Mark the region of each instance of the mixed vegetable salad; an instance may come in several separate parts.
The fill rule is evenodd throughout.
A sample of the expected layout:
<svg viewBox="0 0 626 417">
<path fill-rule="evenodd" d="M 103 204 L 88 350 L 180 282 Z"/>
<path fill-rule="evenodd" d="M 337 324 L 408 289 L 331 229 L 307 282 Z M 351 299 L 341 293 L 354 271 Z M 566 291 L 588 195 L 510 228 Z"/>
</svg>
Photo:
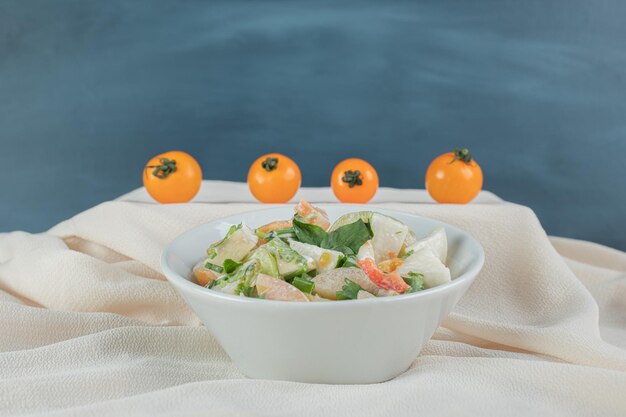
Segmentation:
<svg viewBox="0 0 626 417">
<path fill-rule="evenodd" d="M 450 271 L 445 264 L 447 256 L 447 240 L 444 228 L 437 228 L 428 235 L 420 239 L 402 222 L 377 212 L 363 211 L 345 214 L 331 224 L 325 211 L 303 200 L 296 205 L 293 219 L 281 220 L 253 229 L 244 224 L 233 225 L 223 238 L 208 248 L 206 257 L 192 269 L 197 283 L 213 290 L 235 295 L 273 300 L 297 301 L 301 302 L 358 299 L 391 296 L 416 292 L 451 281 Z"/>
</svg>

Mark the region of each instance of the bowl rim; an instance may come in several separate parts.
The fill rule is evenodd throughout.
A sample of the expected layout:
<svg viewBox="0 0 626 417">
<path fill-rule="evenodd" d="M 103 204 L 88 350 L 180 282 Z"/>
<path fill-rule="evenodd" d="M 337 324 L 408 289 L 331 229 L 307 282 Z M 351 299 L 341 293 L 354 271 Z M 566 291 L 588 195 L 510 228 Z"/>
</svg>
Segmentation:
<svg viewBox="0 0 626 417">
<path fill-rule="evenodd" d="M 484 264 L 485 256 L 484 249 L 476 238 L 462 229 L 445 222 L 427 217 L 397 210 L 378 207 L 372 210 L 372 206 L 356 204 L 320 204 L 317 206 L 324 209 L 329 206 L 334 208 L 339 207 L 348 207 L 353 208 L 357 211 L 378 211 L 382 214 L 408 216 L 430 221 L 454 230 L 469 239 L 472 244 L 477 248 L 478 255 L 463 274 L 445 284 L 413 293 L 395 296 L 347 300 L 336 302 L 296 302 L 280 300 L 269 300 L 233 295 L 215 291 L 199 285 L 173 271 L 168 265 L 167 258 L 169 253 L 176 242 L 183 239 L 197 229 L 210 223 L 225 221 L 252 213 L 274 210 L 294 206 L 291 204 L 276 204 L 267 208 L 251 210 L 224 217 L 216 218 L 208 222 L 200 224 L 180 234 L 168 243 L 161 253 L 160 264 L 163 273 L 168 281 L 175 286 L 195 293 L 202 297 L 214 298 L 219 301 L 250 305 L 298 308 L 327 308 L 331 306 L 338 308 L 360 305 L 405 302 L 450 291 L 460 286 L 467 281 L 472 281 L 480 272 Z"/>
</svg>

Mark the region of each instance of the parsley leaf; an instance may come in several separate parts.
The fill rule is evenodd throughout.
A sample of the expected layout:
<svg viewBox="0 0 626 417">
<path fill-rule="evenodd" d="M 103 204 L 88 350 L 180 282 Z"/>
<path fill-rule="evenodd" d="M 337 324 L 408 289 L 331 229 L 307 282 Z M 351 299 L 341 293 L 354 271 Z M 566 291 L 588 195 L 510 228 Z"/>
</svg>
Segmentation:
<svg viewBox="0 0 626 417">
<path fill-rule="evenodd" d="M 253 286 L 248 285 L 248 283 L 244 281 L 241 281 L 237 286 L 234 292 L 235 295 L 243 295 L 247 297 L 253 297 L 254 295 L 254 291 L 255 287 Z"/>
<path fill-rule="evenodd" d="M 364 243 L 372 238 L 373 234 L 370 228 L 360 219 L 355 222 L 340 227 L 327 235 L 320 244 L 320 247 L 327 249 L 337 250 L 342 252 L 347 255 L 352 255 L 357 253 L 359 249 Z"/>
<path fill-rule="evenodd" d="M 339 300 L 356 299 L 359 291 L 363 289 L 359 285 L 349 279 L 345 279 L 345 283 L 341 291 L 336 291 L 336 299 Z"/>
<path fill-rule="evenodd" d="M 306 223 L 302 217 L 297 214 L 293 219 L 292 223 L 294 232 L 296 236 L 297 240 L 303 243 L 311 244 L 319 247 L 323 239 L 326 238 L 327 234 L 323 229 L 318 226 L 312 224 Z"/>
<path fill-rule="evenodd" d="M 347 255 L 338 263 L 337 268 L 348 268 L 355 267 L 359 268 L 359 265 L 356 263 L 357 259 L 355 255 Z"/>
<path fill-rule="evenodd" d="M 360 219 L 355 222 L 345 225 L 329 233 L 325 232 L 321 227 L 304 222 L 302 217 L 296 215 L 293 220 L 293 230 L 298 241 L 320 247 L 324 249 L 329 249 L 339 251 L 347 255 L 355 255 L 363 244 L 372 238 L 373 234 L 370 227 Z"/>
<path fill-rule="evenodd" d="M 238 262 L 231 260 L 233 259 L 226 259 L 223 263 L 223 269 L 226 274 L 229 274 L 233 272 L 243 264 Z"/>
<path fill-rule="evenodd" d="M 420 273 L 413 272 L 409 272 L 407 278 L 403 278 L 410 288 L 404 293 L 411 293 L 420 291 L 424 289 L 424 283 L 423 279 L 424 275 Z"/>
</svg>

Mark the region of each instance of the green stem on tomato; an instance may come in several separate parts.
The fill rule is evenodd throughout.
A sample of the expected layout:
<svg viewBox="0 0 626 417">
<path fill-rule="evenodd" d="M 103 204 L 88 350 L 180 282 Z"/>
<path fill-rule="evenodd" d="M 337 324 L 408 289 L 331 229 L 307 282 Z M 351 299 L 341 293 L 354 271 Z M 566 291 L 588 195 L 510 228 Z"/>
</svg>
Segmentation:
<svg viewBox="0 0 626 417">
<path fill-rule="evenodd" d="M 269 172 L 277 168 L 278 160 L 278 158 L 268 157 L 262 163 L 262 167 L 268 172 Z"/>
<path fill-rule="evenodd" d="M 470 163 L 472 160 L 472 156 L 470 152 L 467 148 L 456 148 L 454 151 L 454 157 L 452 161 L 449 163 L 452 163 L 458 160 L 460 160 L 464 162 L 465 163 Z"/>
<path fill-rule="evenodd" d="M 349 184 L 349 188 L 353 188 L 355 186 L 360 186 L 362 185 L 362 181 L 361 174 L 359 170 L 351 171 L 353 170 L 348 170 L 344 172 L 344 176 L 342 177 L 342 181 Z"/>
<path fill-rule="evenodd" d="M 159 158 L 160 165 L 149 165 L 145 168 L 154 168 L 152 175 L 160 179 L 165 179 L 171 174 L 177 171 L 176 160 L 171 160 L 167 158 Z"/>
</svg>

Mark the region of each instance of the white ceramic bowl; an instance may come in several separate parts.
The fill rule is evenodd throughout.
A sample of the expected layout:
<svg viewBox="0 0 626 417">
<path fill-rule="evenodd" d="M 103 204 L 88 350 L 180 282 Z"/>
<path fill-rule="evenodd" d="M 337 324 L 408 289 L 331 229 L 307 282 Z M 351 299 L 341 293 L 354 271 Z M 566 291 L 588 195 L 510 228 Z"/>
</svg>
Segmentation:
<svg viewBox="0 0 626 417">
<path fill-rule="evenodd" d="M 207 289 L 189 281 L 192 266 L 204 257 L 209 244 L 223 237 L 231 225 L 243 221 L 251 227 L 257 227 L 275 220 L 291 218 L 294 206 L 278 206 L 272 208 L 231 216 L 201 225 L 181 235 L 168 245 L 162 254 L 161 263 L 164 274 L 216 338 L 241 371 L 250 377 L 316 383 L 348 384 L 381 382 L 391 379 L 405 371 L 417 357 L 423 345 L 432 335 L 442 320 L 452 309 L 469 287 L 483 265 L 484 253 L 480 244 L 468 234 L 450 225 L 430 219 L 395 211 L 379 209 L 374 210 L 401 220 L 420 237 L 439 226 L 445 227 L 449 247 L 447 264 L 451 271 L 453 279 L 450 283 L 412 294 L 385 298 L 308 303 L 264 300 L 229 295 Z M 322 206 L 333 220 L 348 212 L 373 209 L 370 206 L 346 205 Z"/>
</svg>

